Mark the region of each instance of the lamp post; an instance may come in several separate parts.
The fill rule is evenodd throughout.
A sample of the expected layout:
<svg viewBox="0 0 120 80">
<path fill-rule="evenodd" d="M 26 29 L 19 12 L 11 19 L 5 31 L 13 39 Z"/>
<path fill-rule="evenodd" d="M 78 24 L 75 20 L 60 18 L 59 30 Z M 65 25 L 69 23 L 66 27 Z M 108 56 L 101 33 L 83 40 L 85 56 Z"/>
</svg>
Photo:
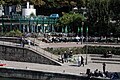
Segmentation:
<svg viewBox="0 0 120 80">
<path fill-rule="evenodd" d="M 87 9 L 86 7 L 81 7 L 81 11 L 83 16 L 85 17 L 85 16 L 87 12 L 86 13 Z M 83 44 L 83 30 L 84 22 L 82 22 L 81 33 L 82 41 L 81 39 L 81 44 Z"/>
<path fill-rule="evenodd" d="M 81 44 L 83 44 L 83 30 L 84 22 L 82 22 L 81 33 Z"/>
<path fill-rule="evenodd" d="M 88 44 L 87 46 L 88 40 L 88 27 L 86 27 L 86 58 L 85 65 L 89 64 L 88 63 L 87 57 L 88 55 L 87 56 L 88 52 Z"/>
</svg>

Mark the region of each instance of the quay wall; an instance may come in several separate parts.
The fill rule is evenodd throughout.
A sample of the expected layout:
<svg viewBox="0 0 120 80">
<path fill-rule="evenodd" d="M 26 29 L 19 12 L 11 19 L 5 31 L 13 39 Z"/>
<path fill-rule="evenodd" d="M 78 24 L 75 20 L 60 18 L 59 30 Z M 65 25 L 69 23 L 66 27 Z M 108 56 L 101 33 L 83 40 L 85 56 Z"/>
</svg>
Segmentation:
<svg viewBox="0 0 120 80">
<path fill-rule="evenodd" d="M 20 47 L 16 46 L 8 45 L 2 45 L 1 43 L 0 48 L 0 60 L 16 61 L 23 62 L 37 63 L 42 64 L 57 65 L 61 66 L 60 65 L 60 63 L 44 55 L 40 54 L 41 53 L 34 50 L 32 50 L 28 48 L 23 47 L 25 48 L 18 46 Z"/>
<path fill-rule="evenodd" d="M 47 72 L 39 71 L 31 70 L 23 69 L 19 69 L 5 68 L 0 68 L 0 76 L 3 77 L 9 77 L 10 79 L 10 77 L 14 78 L 12 77 L 17 78 L 28 79 L 33 80 L 31 79 L 36 80 L 110 80 L 108 79 L 94 78 L 95 77 L 91 78 L 87 77 L 88 76 L 77 75 L 71 74 L 59 73 Z"/>
</svg>

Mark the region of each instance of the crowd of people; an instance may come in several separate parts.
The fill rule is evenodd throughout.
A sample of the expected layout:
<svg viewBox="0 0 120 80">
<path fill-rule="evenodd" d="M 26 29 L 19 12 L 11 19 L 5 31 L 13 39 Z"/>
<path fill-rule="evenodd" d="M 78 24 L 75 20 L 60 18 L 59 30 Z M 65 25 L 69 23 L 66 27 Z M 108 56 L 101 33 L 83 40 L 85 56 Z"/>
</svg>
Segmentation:
<svg viewBox="0 0 120 80">
<path fill-rule="evenodd" d="M 109 78 L 113 80 L 116 79 L 114 80 L 118 79 L 116 80 L 120 79 L 120 77 L 118 73 L 116 72 L 110 72 L 106 71 L 106 63 L 103 62 L 102 67 L 103 65 L 103 71 L 98 70 L 100 69 L 95 69 L 95 71 L 94 72 L 90 72 L 90 69 L 87 69 L 86 73 L 88 76 L 89 77 L 100 77 Z"/>
<path fill-rule="evenodd" d="M 64 53 L 60 54 L 60 56 L 58 60 L 63 63 L 65 62 L 69 62 L 69 58 L 72 58 L 73 55 L 71 50 L 70 52 L 64 51 Z"/>
</svg>

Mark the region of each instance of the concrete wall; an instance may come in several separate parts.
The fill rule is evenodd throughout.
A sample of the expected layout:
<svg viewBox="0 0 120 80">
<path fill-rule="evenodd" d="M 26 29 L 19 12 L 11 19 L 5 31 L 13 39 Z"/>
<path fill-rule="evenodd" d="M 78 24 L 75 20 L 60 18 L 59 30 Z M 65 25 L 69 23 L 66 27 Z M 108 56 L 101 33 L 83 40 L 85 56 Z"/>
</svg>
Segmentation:
<svg viewBox="0 0 120 80">
<path fill-rule="evenodd" d="M 0 45 L 0 60 L 4 60 L 15 61 L 25 62 L 38 63 L 43 64 L 56 65 L 60 65 L 60 64 L 53 60 L 43 55 L 38 54 L 38 52 L 33 51 L 35 50 L 31 50 L 28 48 L 26 48 L 14 46 L 10 45 L 12 46 L 8 45 L 10 46 L 4 45 Z"/>
<path fill-rule="evenodd" d="M 25 69 L 27 70 L 17 69 L 12 69 L 8 68 L 10 69 L 6 68 L 0 68 L 0 76 L 4 77 L 8 77 L 21 78 L 24 80 L 24 79 L 28 79 L 43 80 L 110 80 L 110 79 L 92 78 L 90 79 L 86 76 L 69 74 L 61 73 L 54 73 L 50 72 L 36 71 L 29 70 Z"/>
</svg>

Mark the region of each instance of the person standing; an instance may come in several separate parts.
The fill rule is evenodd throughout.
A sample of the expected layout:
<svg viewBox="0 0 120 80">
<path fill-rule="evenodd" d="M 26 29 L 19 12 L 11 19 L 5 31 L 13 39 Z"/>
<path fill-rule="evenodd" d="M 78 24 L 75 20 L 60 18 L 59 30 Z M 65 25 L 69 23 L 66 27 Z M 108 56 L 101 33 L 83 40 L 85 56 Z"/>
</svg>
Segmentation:
<svg viewBox="0 0 120 80">
<path fill-rule="evenodd" d="M 84 68 L 84 59 L 82 55 L 81 58 L 81 66 L 82 64 Z"/>
<path fill-rule="evenodd" d="M 78 56 L 78 61 L 77 59 L 78 63 L 78 67 L 82 66 L 81 65 L 81 58 L 82 57 Z"/>
<path fill-rule="evenodd" d="M 64 53 L 64 62 L 68 62 L 67 57 L 68 59 L 68 55 L 66 51 Z"/>
<path fill-rule="evenodd" d="M 106 63 L 104 61 L 103 66 L 103 72 L 105 75 L 106 69 Z"/>
<path fill-rule="evenodd" d="M 72 58 L 72 51 L 70 51 L 69 56 L 69 58 Z"/>
<path fill-rule="evenodd" d="M 22 38 L 22 42 L 21 43 L 23 48 L 25 45 L 25 40 L 23 36 Z"/>
<path fill-rule="evenodd" d="M 62 63 L 64 63 L 64 55 L 62 53 L 61 58 Z"/>
<path fill-rule="evenodd" d="M 28 42 L 29 48 L 31 44 L 31 41 L 29 39 Z"/>
</svg>

